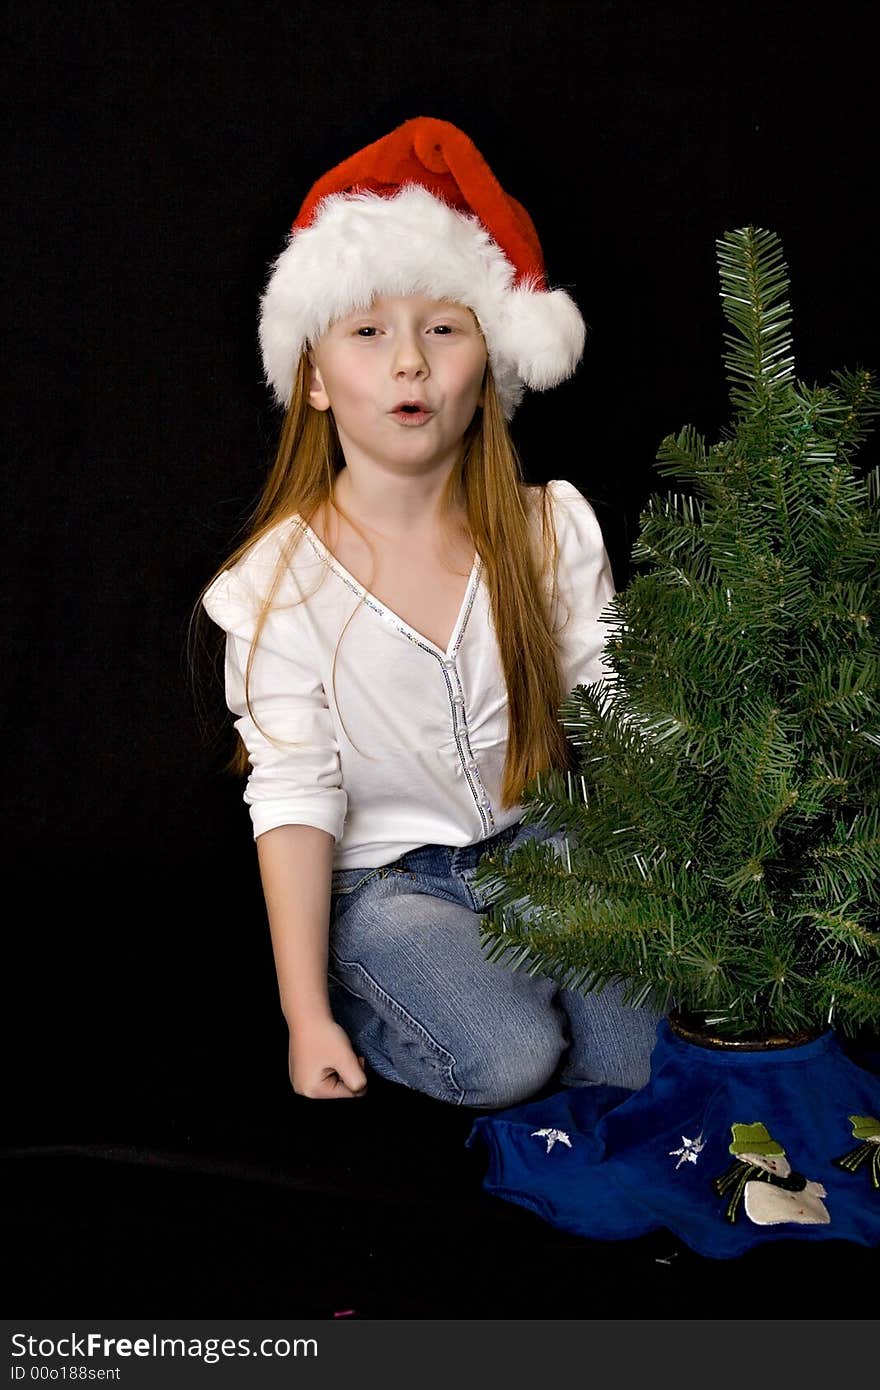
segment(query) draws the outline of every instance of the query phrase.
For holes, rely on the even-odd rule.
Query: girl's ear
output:
[[[311,406],[320,411],[327,411],[330,407],[330,401],[325,388],[318,368],[310,351],[308,355],[309,369],[309,384],[308,399]]]

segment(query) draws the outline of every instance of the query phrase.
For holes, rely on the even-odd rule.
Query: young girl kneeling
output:
[[[561,1085],[612,1084],[635,1088],[646,1082],[658,1015],[623,1004],[618,986],[588,996],[486,959],[478,939],[484,903],[472,879],[482,854],[546,834],[522,823],[521,789],[538,771],[568,766],[569,750],[556,712],[570,689],[602,677],[603,628],[596,619],[613,594],[611,571],[595,512],[576,487],[564,480],[526,486],[506,425],[526,386],[543,390],[572,375],[583,349],[584,324],[570,296],[546,287],[540,244],[528,213],[503,191],[467,136],[446,122],[418,117],[319,179],[304,203],[261,299],[260,338],[267,377],[286,413],[278,455],[246,538],[206,590],[203,607],[226,634],[226,698],[240,739],[235,768],[244,774],[284,1014],[290,1030],[290,1081],[298,1094],[325,1099],[365,1094],[367,1064],[380,1076],[457,1105],[494,1109],[522,1102],[557,1077]]]

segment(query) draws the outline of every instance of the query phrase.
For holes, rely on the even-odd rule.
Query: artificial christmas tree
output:
[[[494,1159],[487,1187],[591,1235],[625,1235],[667,1224],[708,1255],[738,1254],[751,1240],[724,1236],[726,1198],[712,1183],[742,1179],[809,1196],[812,1218],[797,1214],[806,1201],[751,1201],[751,1211],[782,1213],[752,1226],[880,1243],[880,1200],[839,1161],[854,1135],[868,1135],[880,1106],[878,1081],[844,1054],[840,1037],[878,1028],[880,1013],[880,470],[860,474],[852,460],[880,406],[880,394],[869,371],[835,372],[833,386],[810,388],[795,380],[786,266],[775,234],[746,226],[719,239],[718,252],[734,424],[711,449],[690,427],[662,442],[657,468],[687,485],[687,492],[649,500],[632,558],[642,569],[607,608],[606,679],[571,691],[560,712],[576,765],[524,788],[525,818],[559,834],[553,847],[536,840],[482,860],[475,881],[490,905],[482,931],[486,954],[588,991],[622,978],[636,1007],[652,996],[669,1014],[659,1027],[650,1084],[636,1097],[590,1087],[478,1121],[468,1141],[486,1140]],[[549,1128],[566,1134],[570,1144],[556,1143],[575,1191],[548,1197],[533,1161],[535,1134]],[[730,1146],[748,1133],[765,1135],[774,1155]],[[521,1123],[529,1132],[523,1145],[505,1126]],[[795,1154],[808,1179],[792,1172],[785,1154]],[[668,1173],[679,1175],[663,1205]],[[736,1201],[728,1226],[746,1209]]]

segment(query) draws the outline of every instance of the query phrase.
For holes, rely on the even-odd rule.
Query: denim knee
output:
[[[538,1038],[532,1037],[525,1045],[518,1047],[503,1037],[498,1037],[497,1046],[489,1055],[472,1054],[468,1059],[456,1061],[453,1075],[464,1092],[463,1104],[475,1108],[501,1109],[525,1102],[550,1081],[555,1072],[565,1045],[561,1031],[549,1031]]]

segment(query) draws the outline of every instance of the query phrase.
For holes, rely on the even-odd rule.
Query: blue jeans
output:
[[[527,839],[548,839],[561,854],[562,834],[549,837],[542,827],[519,822],[487,840],[460,848],[425,844],[378,868],[341,869],[332,874],[328,972],[331,1010],[357,1052],[379,1076],[456,1105],[495,1109],[515,1105],[533,1096],[557,1075],[561,1086],[604,1084],[637,1089],[647,1082],[659,1013],[649,1006],[636,1009],[622,1002],[622,987],[613,983],[588,996],[501,960],[488,962],[479,941],[480,913],[487,909],[472,884],[479,857],[504,843],[514,848]]]

